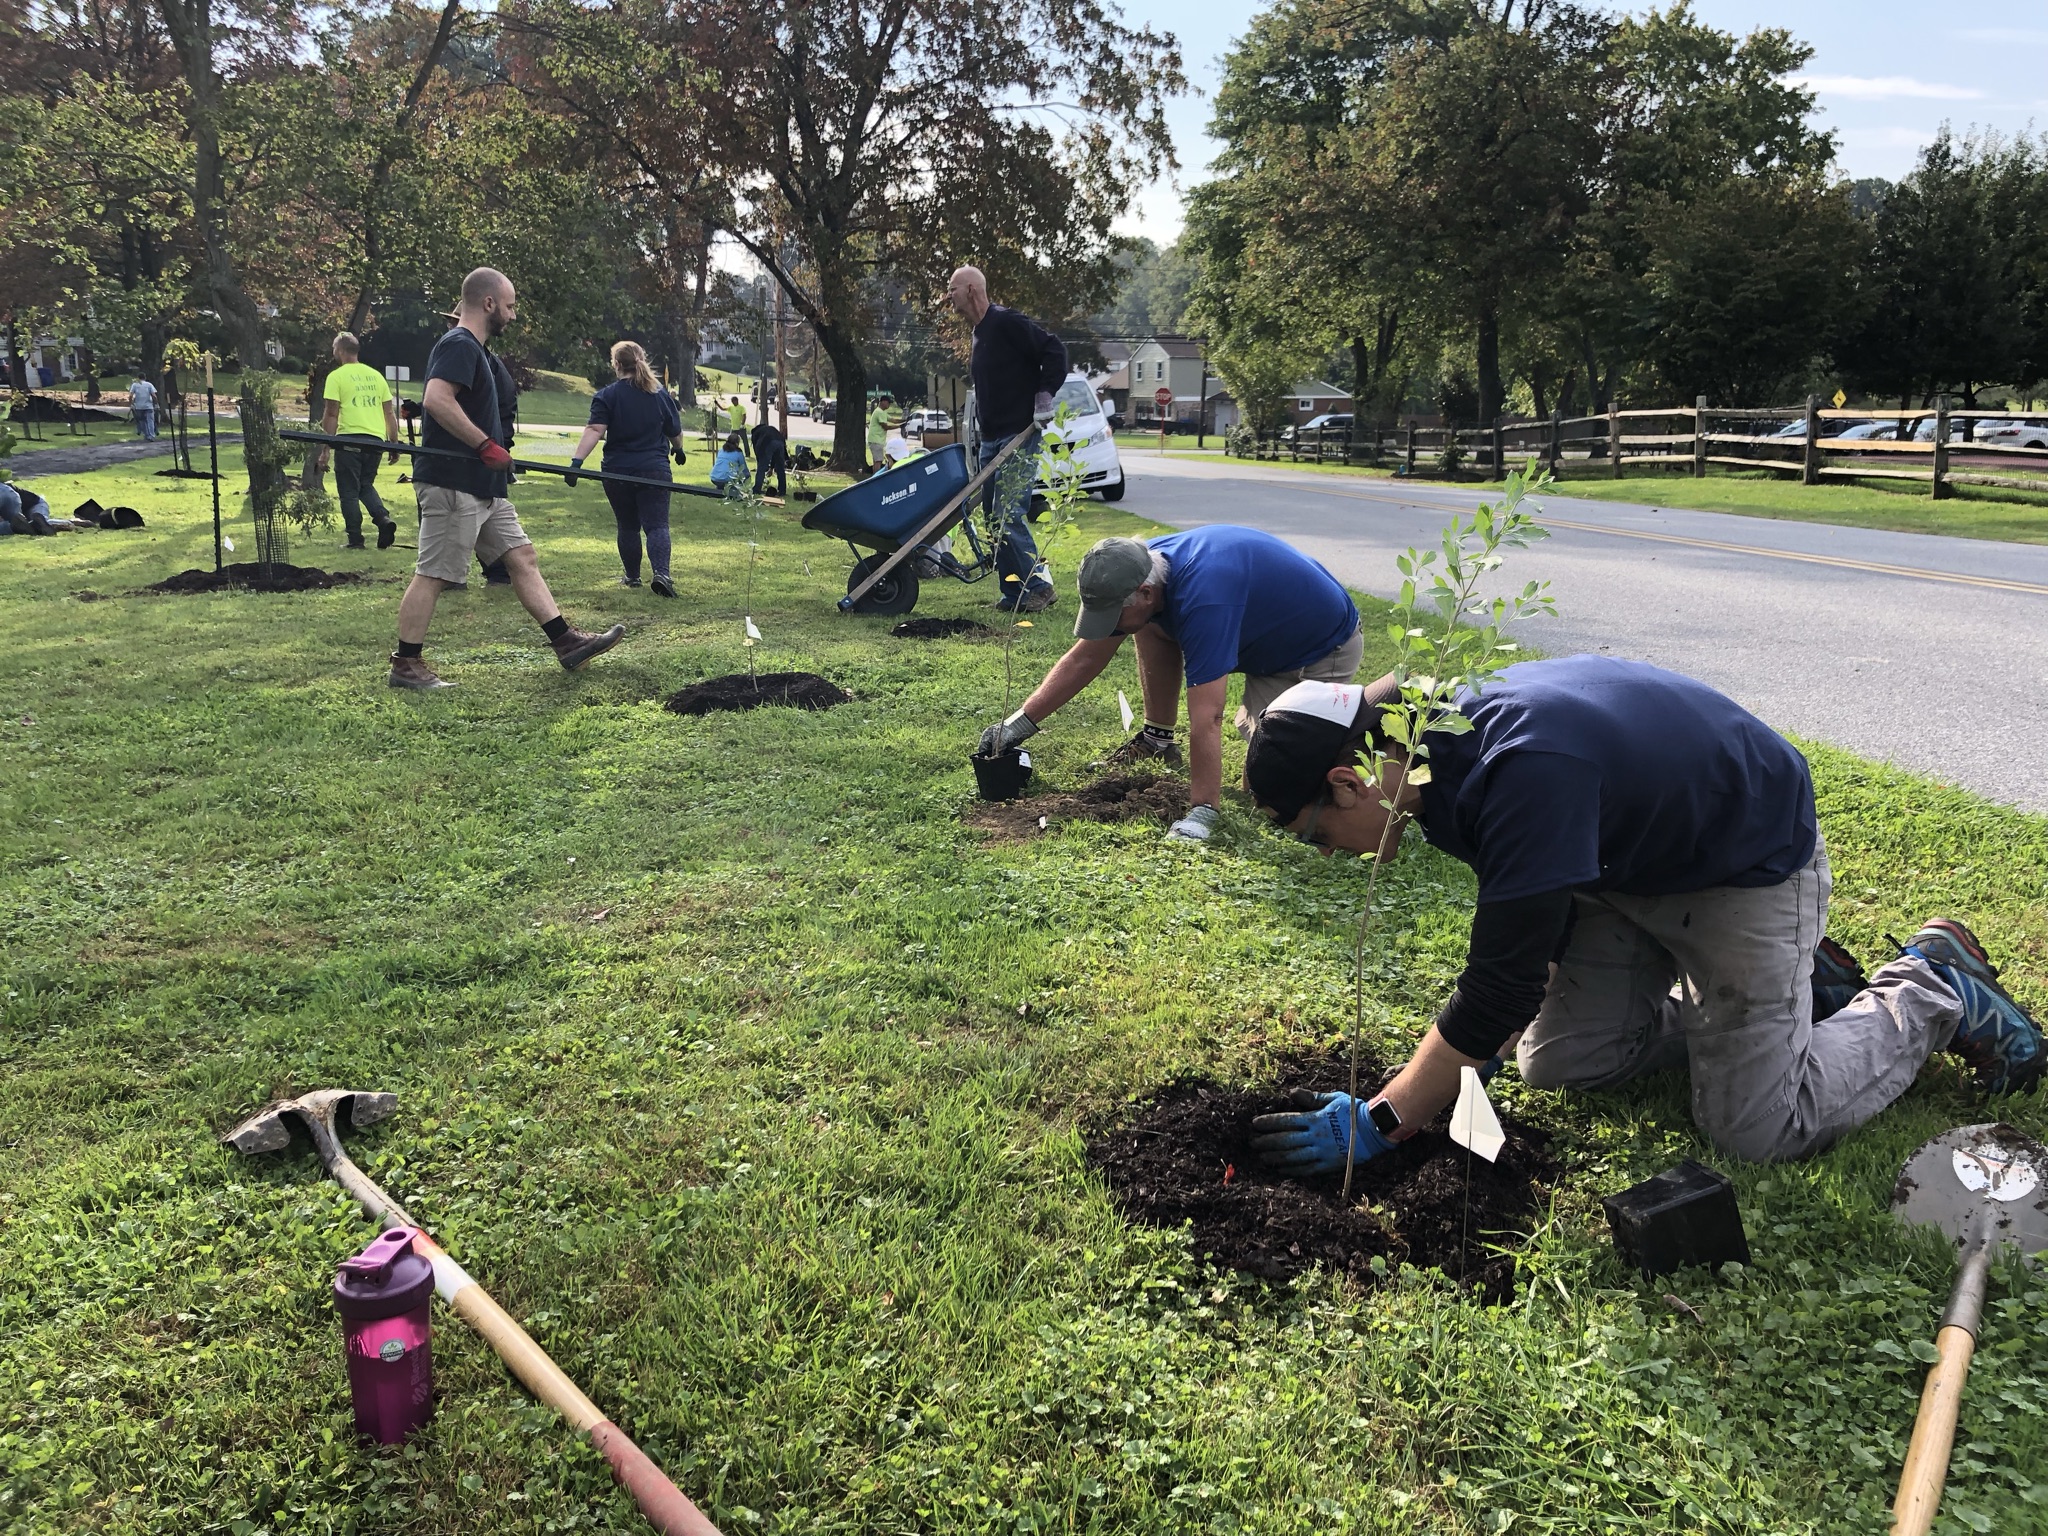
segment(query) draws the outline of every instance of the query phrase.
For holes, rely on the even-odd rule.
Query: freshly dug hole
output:
[[[299,567],[280,562],[266,567],[254,562],[238,562],[226,566],[220,571],[189,569],[143,589],[152,592],[183,594],[238,590],[264,592],[291,592],[326,589],[363,581],[363,575],[353,572],[329,572],[316,568]]]
[[[1448,1113],[1390,1153],[1356,1166],[1351,1205],[1341,1199],[1342,1174],[1314,1181],[1284,1179],[1262,1171],[1249,1147],[1253,1116],[1291,1108],[1290,1089],[1343,1090],[1349,1078],[1347,1064],[1332,1055],[1288,1062],[1278,1086],[1246,1090],[1200,1080],[1170,1086],[1126,1123],[1087,1140],[1088,1163],[1102,1173],[1128,1219],[1174,1231],[1189,1223],[1194,1253],[1263,1277],[1283,1281],[1318,1263],[1372,1284],[1371,1259],[1435,1267],[1493,1302],[1513,1295],[1514,1259],[1491,1249],[1521,1245],[1539,1218],[1559,1169],[1545,1133],[1501,1113],[1507,1143],[1496,1164],[1471,1156],[1469,1234],[1465,1233],[1468,1154],[1447,1136]],[[1391,1075],[1377,1068],[1361,1072],[1362,1092],[1375,1093]]]
[[[918,618],[903,621],[892,628],[889,633],[896,638],[931,640],[959,637],[973,639],[997,637],[1002,632],[976,620],[964,618]]]
[[[818,675],[805,672],[760,673],[758,677],[736,674],[707,679],[678,691],[663,702],[666,710],[683,716],[696,716],[721,711],[737,711],[777,705],[815,711],[827,709],[849,701],[852,696]]]
[[[965,813],[968,823],[1003,840],[1024,840],[1036,837],[1065,821],[1108,823],[1150,819],[1163,827],[1186,812],[1187,788],[1182,780],[1145,774],[1110,775],[1073,791],[1039,794],[1000,804],[979,803]]]

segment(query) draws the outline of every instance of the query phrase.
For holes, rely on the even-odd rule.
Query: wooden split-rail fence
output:
[[[1614,478],[1654,468],[1705,477],[1712,466],[1797,476],[1806,485],[1873,478],[1927,483],[1934,499],[1946,499],[1958,484],[2048,492],[2048,445],[2048,414],[1952,408],[1946,403],[1917,410],[1825,408],[1816,396],[1802,407],[1717,408],[1700,399],[1693,407],[1611,409],[1600,415],[1498,421],[1494,426],[1418,425],[1297,430],[1257,437],[1254,456],[1265,460],[1389,467],[1408,476],[1474,470],[1498,481],[1510,470],[1544,468],[1561,475],[1607,474]],[[2021,432],[2014,441],[1982,441],[1978,435],[2005,422],[2039,427],[2038,433]],[[1839,435],[1872,424],[1889,430],[1890,436]]]

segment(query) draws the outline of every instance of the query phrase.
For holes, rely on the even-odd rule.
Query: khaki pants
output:
[[[1573,932],[1536,1019],[1521,1039],[1517,1062],[1526,1081],[1539,1088],[1608,1087],[1664,1068],[1689,1065],[1693,1121],[1723,1153],[1756,1162],[1779,1161],[1819,1152],[1884,1109],[1910,1086],[1927,1055],[1950,1039],[1961,1018],[1960,1002],[1925,962],[1906,956],[1878,968],[1864,991],[1819,1025],[1812,1022],[1811,972],[1814,951],[1823,935],[1832,880],[1823,844],[1807,866],[1776,887],[1716,889],[1670,896],[1578,895]]]
[[[1306,680],[1348,682],[1354,678],[1362,661],[1363,637],[1361,625],[1344,643],[1302,669],[1286,673],[1247,675],[1243,684],[1241,702],[1234,724],[1241,737],[1248,743],[1256,731],[1259,718],[1278,696],[1296,683]]]

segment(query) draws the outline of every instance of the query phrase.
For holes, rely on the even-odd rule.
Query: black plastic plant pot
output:
[[[1029,784],[1032,774],[1031,757],[1022,748],[1013,748],[992,758],[976,754],[970,758],[976,777],[979,796],[983,801],[1002,802],[1016,799]]]
[[[1718,1267],[1725,1262],[1749,1262],[1750,1252],[1732,1184],[1724,1175],[1690,1159],[1629,1189],[1603,1199],[1618,1255],[1648,1278],[1686,1266]]]

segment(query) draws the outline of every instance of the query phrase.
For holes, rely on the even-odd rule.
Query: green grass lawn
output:
[[[897,642],[882,619],[837,616],[848,556],[779,513],[677,503],[678,602],[618,588],[610,519],[595,488],[520,487],[521,510],[571,618],[630,626],[620,649],[568,676],[509,596],[477,586],[444,600],[427,654],[460,688],[418,697],[383,683],[406,551],[341,553],[338,530],[298,541],[295,560],[371,573],[369,584],[295,596],[154,597],[136,589],[207,557],[207,487],[114,470],[44,483],[59,508],[87,493],[143,509],[147,531],[0,540],[0,903],[8,918],[0,1045],[0,1529],[128,1533],[640,1531],[595,1455],[520,1391],[477,1338],[437,1307],[438,1419],[410,1448],[376,1451],[353,1440],[328,1279],[372,1230],[305,1152],[244,1161],[214,1138],[270,1096],[327,1084],[395,1090],[399,1116],[351,1140],[359,1162],[411,1208],[728,1532],[1868,1532],[1882,1527],[1951,1269],[1940,1244],[1897,1233],[1885,1210],[1897,1165],[1928,1134],[1987,1114],[1938,1066],[1883,1118],[1808,1164],[1734,1169],[1756,1258],[1748,1269],[1640,1282],[1612,1257],[1597,1198],[1704,1148],[1675,1080],[1606,1095],[1538,1095],[1503,1077],[1498,1097],[1556,1134],[1567,1169],[1509,1306],[1481,1307],[1429,1272],[1360,1292],[1321,1276],[1280,1287],[1205,1268],[1176,1236],[1127,1227],[1082,1159],[1082,1134],[1184,1072],[1248,1081],[1344,1027],[1361,871],[1265,833],[1235,800],[1206,849],[1165,845],[1155,827],[1068,826],[1033,844],[992,845],[964,826],[971,742],[1061,650],[1072,600],[1016,639],[1011,690],[1001,644]],[[1838,896],[1833,931],[1869,958],[1931,910],[1977,923],[2021,996],[2048,1007],[2048,824],[1832,751],[1813,750]],[[1969,1388],[1942,1531],[2048,1531],[2048,1282],[2001,1270]],[[1463,959],[1472,883],[1461,866],[1421,849],[1392,868],[1372,1030],[1390,1056],[1427,1026]],[[749,540],[762,668],[820,670],[856,695],[841,709],[680,719],[656,702],[687,682],[741,668]],[[1116,690],[1138,691],[1127,657],[1033,743],[1046,782],[1073,786],[1118,735]],[[940,585],[919,612],[983,616],[990,589]],[[1146,525],[1098,506],[1084,538]],[[1992,1111],[2048,1134],[2039,1103]]]
[[[1644,503],[1761,517],[2005,541],[2048,543],[2048,497],[1960,485],[1953,498],[1935,502],[1924,487],[1890,488],[1881,482],[1803,486],[1790,477],[1763,478],[1734,473],[1697,480],[1679,476],[1649,475],[1621,480],[1570,480],[1561,488],[1569,496]]]

